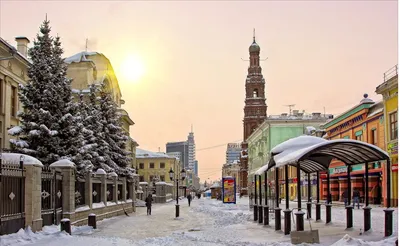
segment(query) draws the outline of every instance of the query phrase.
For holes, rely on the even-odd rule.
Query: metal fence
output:
[[[4,162],[0,157],[0,235],[8,234],[17,232],[20,228],[24,228],[25,224],[24,191],[25,193],[25,174],[23,164],[23,162],[18,163]]]
[[[55,224],[55,225],[59,224],[62,217],[62,174],[59,172],[50,170],[49,166],[44,166],[42,170],[41,191],[41,213],[43,222],[43,226]]]

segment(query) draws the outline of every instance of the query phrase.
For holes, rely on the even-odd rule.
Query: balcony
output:
[[[397,76],[398,76],[398,65],[395,65],[395,66],[391,68],[387,71],[384,74],[384,82],[386,82]]]

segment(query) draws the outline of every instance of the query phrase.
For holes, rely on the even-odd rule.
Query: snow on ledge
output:
[[[67,159],[62,159],[60,160],[55,162],[50,165],[50,168],[59,168],[66,167],[75,168],[75,164],[69,160]]]
[[[108,174],[110,175],[108,176],[113,177],[118,177],[118,175],[114,172],[112,172]]]
[[[90,210],[90,207],[87,205],[83,206],[82,206],[75,209],[75,212],[80,212]]]
[[[103,169],[99,168],[99,170],[98,168],[95,174],[98,175],[106,175],[106,173]]]
[[[139,182],[139,185],[148,185],[148,182]]]
[[[43,167],[43,164],[37,159],[31,156],[23,154],[15,153],[2,153],[1,156],[2,162],[3,160],[5,164],[12,165],[19,165],[21,156],[23,157],[23,164],[24,166],[31,165],[41,167]]]

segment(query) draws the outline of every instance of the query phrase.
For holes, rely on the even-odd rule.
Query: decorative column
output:
[[[62,182],[62,191],[56,191],[57,195],[61,195],[62,199],[63,217],[68,219],[72,222],[75,221],[75,183],[76,179],[75,174],[75,164],[67,159],[62,159],[50,165],[51,170],[60,171],[63,177]]]
[[[23,166],[25,169],[25,190],[24,197],[25,205],[24,203],[25,215],[25,227],[30,226],[33,232],[42,230],[41,205],[41,174],[43,166],[40,161],[32,157],[27,160],[34,159],[35,163],[23,162]],[[10,200],[13,196],[9,196]],[[23,157],[26,155],[20,155]]]
[[[85,201],[86,205],[87,205],[91,208],[92,208],[93,202],[93,196],[92,192],[93,188],[92,181],[92,173],[90,172],[86,174],[85,183]]]

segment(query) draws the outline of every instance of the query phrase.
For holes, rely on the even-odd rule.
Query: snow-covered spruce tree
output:
[[[97,96],[99,90],[95,84],[89,85],[89,94],[85,101],[82,97],[80,110],[82,113],[84,128],[84,143],[83,147],[85,154],[84,158],[85,162],[90,160],[90,165],[92,165],[94,170],[101,168],[107,172],[111,172],[115,171],[106,164],[106,155],[109,151],[109,146],[105,139],[103,131],[103,126],[101,120],[101,116],[99,100]]]
[[[66,78],[66,68],[62,61],[61,56],[63,52],[60,41],[58,37],[54,39],[50,36],[51,29],[49,25],[49,21],[45,20],[41,26],[33,47],[29,51],[29,55],[32,61],[32,65],[28,69],[29,80],[26,86],[20,86],[19,96],[25,111],[19,113],[21,120],[21,126],[15,127],[9,130],[9,134],[20,137],[18,140],[10,140],[12,150],[17,152],[29,154],[39,159],[43,164],[48,165],[62,158],[68,158],[74,161],[81,143],[80,136],[81,129],[74,115],[76,108],[72,101],[70,83],[72,82]]]
[[[106,90],[105,84],[103,83],[101,88],[100,95],[100,102],[101,122],[103,126],[104,140],[108,144],[108,148],[105,153],[106,153],[106,163],[112,168],[113,168],[118,175],[131,177],[133,173],[133,169],[130,167],[131,161],[130,152],[126,151],[125,147],[127,142],[129,138],[122,128],[121,116],[118,112],[116,103],[112,99],[110,94]]]

